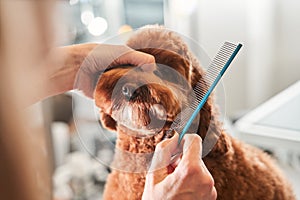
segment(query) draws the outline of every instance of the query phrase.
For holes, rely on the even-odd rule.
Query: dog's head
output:
[[[117,66],[103,73],[98,81],[95,93],[95,98],[96,104],[101,110],[101,119],[103,124],[108,128],[116,130],[117,125],[123,126],[135,132],[142,134],[149,134],[158,132],[171,124],[184,105],[188,105],[188,94],[191,90],[190,84],[187,82],[189,70],[189,63],[176,53],[164,50],[159,50],[149,49],[144,51],[155,55],[157,63],[153,70],[145,69],[145,66]]]
[[[170,127],[171,124],[177,115],[185,106],[189,105],[191,96],[192,88],[201,77],[200,72],[192,68],[190,62],[177,53],[171,51],[159,49],[152,49],[142,49],[141,51],[154,55],[157,64],[154,70],[145,70],[143,66],[117,66],[104,72],[99,79],[96,88],[94,95],[96,104],[100,109],[101,119],[102,124],[107,128],[114,130],[122,126],[132,131],[133,133],[145,135],[157,133]],[[201,112],[205,112],[202,118],[205,122],[210,120],[211,105],[207,102]],[[202,129],[206,132],[209,122]],[[197,130],[201,136],[200,129]]]

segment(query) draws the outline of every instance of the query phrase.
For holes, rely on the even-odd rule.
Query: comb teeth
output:
[[[191,103],[190,107],[183,110],[176,118],[172,124],[170,128],[181,134],[178,141],[180,144],[180,142],[184,135],[187,131],[208,98],[212,91],[215,87],[230,64],[238,52],[242,45],[240,44],[236,45],[229,42],[225,42],[220,49],[212,61],[203,79],[199,80],[194,88],[194,92],[197,98]]]
[[[209,85],[211,85],[219,74],[226,63],[232,55],[235,50],[237,46],[228,42],[225,42],[215,57],[210,65],[204,78],[205,82]]]
[[[220,49],[212,61],[203,79],[199,81],[198,82],[194,88],[194,92],[198,98],[199,97],[200,97],[190,105],[191,109],[196,109],[202,99],[205,95],[209,89],[209,88],[220,74],[223,68],[232,55],[236,49],[238,45],[230,43],[231,42],[225,42]]]
[[[177,133],[181,133],[182,132],[184,127],[185,127],[186,122],[188,121],[190,116],[192,115],[193,111],[192,109],[184,109],[176,118],[172,124],[170,128],[171,130],[175,130]]]

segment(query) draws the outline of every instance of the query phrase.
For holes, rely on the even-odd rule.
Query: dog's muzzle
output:
[[[125,97],[126,101],[135,100],[138,96],[143,95],[147,95],[149,92],[148,87],[145,85],[138,87],[136,84],[132,83],[127,83],[122,86],[122,95]]]

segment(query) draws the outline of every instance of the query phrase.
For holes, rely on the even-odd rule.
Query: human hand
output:
[[[125,65],[129,65],[142,66],[143,70],[150,71],[154,70],[155,66],[155,61],[154,56],[141,52],[133,50],[127,46],[121,45],[114,45],[102,44],[98,45],[94,44],[89,44],[95,46],[86,57],[82,63],[78,72],[75,80],[74,89],[78,89],[84,91],[85,95],[92,98],[93,96],[93,92],[99,76],[105,70],[115,66]]]
[[[198,199],[209,200],[214,200],[218,196],[214,185],[214,180],[203,162],[201,158],[202,152],[202,142],[200,137],[195,134],[187,134],[182,141],[183,154],[180,160],[175,164],[169,165],[166,167],[161,168],[165,164],[170,163],[172,155],[178,151],[177,145],[178,139],[178,134],[175,134],[172,138],[159,143],[156,147],[154,155],[154,159],[150,169],[154,170],[156,171],[151,171],[147,174],[144,191],[142,199],[144,200],[159,199],[180,200],[178,199],[191,200]]]

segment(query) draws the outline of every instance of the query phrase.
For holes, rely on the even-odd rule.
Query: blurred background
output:
[[[161,24],[190,38],[200,44],[211,59],[215,55],[224,41],[241,42],[244,46],[223,79],[223,86],[225,90],[225,107],[226,127],[231,134],[259,147],[274,155],[293,184],[300,199],[300,113],[300,99],[281,116],[284,120],[289,116],[295,125],[289,139],[275,138],[271,135],[267,137],[260,132],[250,137],[248,132],[253,133],[257,130],[235,125],[255,109],[274,96],[300,80],[300,42],[298,38],[300,34],[300,2],[295,0],[247,0],[243,1],[233,0],[142,0],[65,0],[58,1],[56,18],[59,31],[57,35],[57,45],[67,45],[88,42],[102,42],[118,34],[149,24]],[[70,92],[66,94],[47,99],[41,105],[45,121],[52,139],[51,145],[53,152],[53,180],[54,198],[59,199],[99,199],[109,170],[108,164],[110,163],[113,153],[114,134],[104,131],[105,137],[99,134],[99,126],[92,101]],[[264,116],[271,115],[271,111],[267,113],[260,111],[257,117],[258,121]],[[294,97],[293,93],[299,94],[300,87],[295,87],[289,93]],[[287,126],[280,129],[282,133],[289,132],[291,128]],[[247,121],[247,116],[244,123],[256,123],[254,119]],[[279,107],[290,103],[286,99]],[[99,165],[97,158],[101,161]]]

